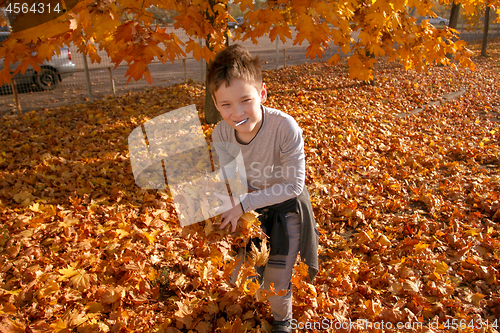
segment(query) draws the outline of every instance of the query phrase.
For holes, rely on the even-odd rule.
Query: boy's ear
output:
[[[262,86],[260,93],[260,97],[261,103],[265,103],[265,102],[267,99],[267,91],[265,83],[263,81]]]
[[[213,100],[214,104],[214,106],[215,106],[217,110],[219,110],[218,107],[217,101],[216,100],[213,94],[210,94]]]

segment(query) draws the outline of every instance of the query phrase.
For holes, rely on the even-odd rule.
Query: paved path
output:
[[[398,114],[396,117],[401,118],[405,118],[410,115],[414,114],[418,114],[423,111],[425,107],[433,105],[439,105],[444,104],[449,101],[453,99],[457,98],[465,94],[467,90],[459,90],[459,91],[448,93],[442,96],[441,96],[440,100],[434,101],[432,101],[426,104],[421,108],[417,108],[413,110],[408,113],[404,112]]]
[[[426,104],[422,107],[421,108],[417,108],[407,113],[405,112],[400,113],[396,115],[396,117],[401,118],[405,118],[410,115],[413,115],[421,113],[427,106],[436,105],[436,106],[444,104],[452,100],[460,97],[466,93],[468,91],[464,90],[458,90],[460,91],[451,92],[444,95],[440,97],[440,99],[436,101],[432,101]],[[498,123],[500,123],[500,115],[496,115],[489,119],[492,121]]]

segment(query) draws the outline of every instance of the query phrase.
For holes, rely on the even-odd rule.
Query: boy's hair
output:
[[[215,98],[214,94],[223,82],[229,87],[232,79],[242,79],[255,86],[257,90],[260,90],[262,83],[262,74],[260,60],[258,56],[254,58],[250,55],[249,51],[244,47],[238,44],[233,44],[217,54],[214,60],[210,65],[207,72],[207,87],[211,95]]]

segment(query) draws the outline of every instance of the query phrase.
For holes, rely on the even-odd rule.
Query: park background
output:
[[[126,73],[128,65],[125,61],[115,67],[107,53],[99,47],[99,43],[94,43],[101,61],[96,62],[83,55],[74,44],[70,45],[69,49],[77,70],[75,74],[62,80],[54,91],[41,91],[32,87],[22,86],[18,87],[19,94],[16,98],[11,89],[1,89],[0,94],[0,114],[31,111],[35,109],[48,108],[77,104],[109,96],[121,95],[127,92],[140,91],[154,87],[163,87],[178,83],[184,83],[189,81],[204,82],[207,67],[205,59],[196,60],[192,55],[163,64],[160,60],[154,60],[149,67],[153,80],[152,85],[144,79],[136,80],[128,80]],[[229,37],[228,44],[239,43],[248,48],[253,54],[261,56],[263,69],[276,69],[297,64],[326,61],[335,54],[347,57],[333,43],[323,56],[311,59],[306,56],[307,43],[293,45],[293,41],[297,33],[292,26],[292,38],[283,43],[278,38],[272,43],[267,36],[258,38],[256,44],[249,40],[242,42]],[[481,14],[473,17],[460,15],[458,22],[457,29],[460,33],[460,39],[467,41],[479,40],[483,38],[484,18]],[[154,17],[154,23],[166,28],[166,32],[174,32],[181,42],[187,42],[189,38],[184,30],[173,28],[175,11],[169,11],[156,7],[148,9]],[[497,14],[493,11],[490,15],[490,20],[488,36],[491,38],[500,37],[500,23],[495,22]],[[450,7],[436,2],[434,10],[437,15],[447,20],[450,16]],[[233,4],[229,6],[231,15],[236,19],[244,15],[238,5]],[[355,32],[351,35],[355,40],[359,33]],[[256,5],[262,5],[264,1],[257,1]],[[201,45],[205,42],[200,38],[198,41]],[[437,27],[444,27],[438,23]]]

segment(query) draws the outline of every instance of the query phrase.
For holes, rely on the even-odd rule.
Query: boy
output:
[[[243,157],[249,193],[239,197],[240,201],[232,205],[228,196],[223,199],[221,229],[230,223],[234,232],[239,218],[246,211],[255,210],[259,213],[263,231],[270,237],[270,256],[262,274],[264,288],[269,290],[272,282],[276,291],[287,290],[286,296],[273,296],[269,299],[274,318],[273,332],[291,332],[292,306],[291,279],[292,271],[299,251],[302,259],[309,267],[309,276],[312,281],[318,271],[318,235],[308,192],[304,185],[305,177],[305,158],[302,131],[292,117],[280,111],[263,106],[267,96],[266,87],[262,80],[260,61],[258,57],[252,58],[247,49],[239,45],[233,45],[217,54],[207,73],[207,85],[215,104],[223,119],[214,129],[212,136],[222,166],[227,165],[240,153]],[[220,149],[222,143],[227,143],[238,148],[239,152],[232,154],[230,150]]]

